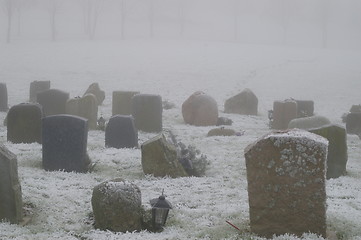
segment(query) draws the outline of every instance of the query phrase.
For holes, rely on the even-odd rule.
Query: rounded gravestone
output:
[[[34,81],[30,83],[29,97],[29,101],[32,102],[37,102],[37,94],[43,91],[51,89],[50,88],[50,81]]]
[[[321,127],[326,125],[331,124],[330,120],[325,117],[321,116],[313,116],[309,117],[305,117],[299,118],[294,119],[289,122],[288,127],[289,129],[293,128],[297,128],[307,130],[312,128],[316,128]]]
[[[140,92],[132,91],[113,91],[112,98],[112,115],[131,115],[132,113],[132,97],[138,94],[140,94]]]
[[[116,115],[110,118],[106,126],[105,131],[105,147],[122,148],[131,148],[138,147],[138,133],[134,123],[134,119],[132,116]]]
[[[258,99],[256,95],[249,89],[245,88],[247,89],[244,90],[240,93],[226,100],[224,106],[224,112],[227,113],[232,113],[244,115],[257,115],[258,111]]]
[[[5,83],[0,83],[0,112],[6,112],[8,109],[8,100],[7,87]]]

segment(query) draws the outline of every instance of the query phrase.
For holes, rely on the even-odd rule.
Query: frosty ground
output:
[[[194,145],[211,161],[204,177],[158,178],[143,175],[140,149],[116,149],[104,147],[104,131],[88,131],[88,153],[96,165],[93,172],[85,174],[58,172],[47,172],[42,169],[40,144],[14,144],[6,142],[6,127],[0,126],[0,141],[16,154],[24,204],[32,214],[32,220],[25,226],[12,225],[0,222],[0,239],[198,239],[258,239],[250,233],[246,174],[244,148],[269,131],[267,111],[272,109],[273,101],[291,98],[315,101],[315,114],[327,117],[334,123],[342,125],[341,115],[349,110],[352,104],[361,104],[361,51],[273,46],[249,45],[226,42],[174,41],[153,41],[134,40],[130,41],[74,42],[16,42],[0,45],[0,81],[7,84],[10,106],[28,101],[30,81],[39,80],[51,80],[51,87],[69,92],[72,97],[81,96],[91,83],[98,82],[106,94],[106,98],[98,113],[108,119],[111,115],[111,93],[116,90],[127,90],[161,95],[164,100],[174,103],[176,107],[163,112],[163,128],[171,130],[182,143]],[[91,215],[91,197],[93,187],[102,182],[118,177],[132,181],[141,189],[143,205],[149,209],[149,200],[159,196],[163,188],[167,198],[173,205],[165,230],[161,233],[140,232],[118,233],[93,229]],[[348,152],[347,175],[327,182],[327,225],[331,238],[348,239],[361,239],[361,141],[356,135],[348,135]],[[181,105],[188,96],[199,89],[215,98],[221,115],[233,120],[232,129],[245,132],[243,136],[225,137],[206,137],[207,132],[213,127],[197,127],[184,124],[181,112]],[[243,90],[249,87],[259,98],[259,116],[246,116],[222,113],[225,100]],[[140,144],[157,134],[139,132]],[[321,239],[313,234],[304,234],[303,239]],[[273,239],[298,239],[293,236],[285,235]],[[226,220],[239,227],[240,232],[228,225]],[[0,113],[0,122],[5,118],[6,113]]]

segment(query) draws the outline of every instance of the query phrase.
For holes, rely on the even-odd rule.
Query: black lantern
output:
[[[153,227],[157,230],[162,229],[166,222],[169,210],[173,208],[172,207],[169,201],[168,202],[165,198],[162,191],[162,195],[157,198],[150,200],[150,203],[152,207],[152,219]]]

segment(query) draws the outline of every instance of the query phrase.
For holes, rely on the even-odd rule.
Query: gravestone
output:
[[[23,103],[11,107],[8,113],[7,118],[7,140],[14,143],[32,143],[34,142],[41,143],[41,137],[42,115],[42,109],[40,104],[32,103]]]
[[[138,147],[138,133],[134,123],[134,117],[127,115],[115,115],[110,118],[108,123],[105,129],[105,147],[122,148],[131,148]]]
[[[187,124],[198,126],[209,126],[216,125],[218,120],[218,109],[217,102],[210,96],[200,91],[199,91],[192,94],[182,105],[182,115],[185,122]]]
[[[83,96],[87,95],[88,94],[93,94],[96,98],[98,106],[99,104],[100,106],[103,102],[105,98],[105,92],[102,90],[100,88],[98,83],[92,83],[88,88],[86,91]]]
[[[8,100],[7,87],[5,83],[0,83],[0,112],[6,112],[8,109]]]
[[[113,91],[112,98],[112,115],[131,115],[132,113],[132,107],[131,109],[132,103],[132,97],[140,93],[141,92],[131,91]]]
[[[22,199],[21,186],[19,182],[18,175],[17,159],[16,155],[9,151],[4,145],[0,144],[0,221],[8,221],[14,224],[21,222],[23,216],[22,211]]]
[[[272,118],[273,118],[271,126],[274,129],[279,129],[279,130],[288,128],[288,125],[291,120],[297,118],[298,114],[297,102],[293,100],[286,100],[284,101],[275,101],[273,105],[273,113]]]
[[[87,94],[80,98],[75,98],[69,99],[66,103],[66,114],[68,114],[77,116],[82,117],[88,120],[88,127],[93,130],[97,129],[97,124],[98,118],[97,120],[98,110],[98,104],[95,95],[91,94]]]
[[[357,113],[361,113],[361,105],[352,105],[352,106],[349,111],[350,112]]]
[[[43,118],[42,124],[43,160],[43,168],[50,171],[63,170],[67,172],[85,172],[88,170],[90,163],[86,150],[87,146],[87,137],[88,131],[87,120],[80,117],[65,114],[63,115],[56,115]]]
[[[346,174],[346,164],[348,159],[347,148],[347,136],[345,128],[337,125],[330,125],[324,126],[319,128],[311,129],[309,131],[316,134],[326,138],[329,142],[328,148],[327,163],[327,171],[326,175],[327,179],[333,178],[337,178],[341,176]]]
[[[232,129],[222,127],[220,128],[215,128],[210,130],[207,135],[208,137],[215,136],[234,136],[236,135],[236,131]]]
[[[256,96],[250,89],[247,88],[240,93],[226,100],[224,106],[224,112],[227,113],[232,113],[244,115],[257,115],[258,111],[258,99]]]
[[[132,114],[135,120],[135,124],[137,129],[145,132],[158,132],[162,131],[162,101],[161,96],[157,95],[147,94],[138,94],[132,97]]]
[[[263,237],[270,238],[274,235],[293,234],[301,237],[303,233],[312,232],[326,238],[326,194],[325,185],[327,146],[328,142],[325,138],[303,130],[295,129],[271,133],[265,136],[245,148],[245,156],[247,172],[248,190],[251,231]]]
[[[314,115],[314,102],[310,100],[295,100],[297,103],[297,116],[298,118],[309,117]]]
[[[316,128],[331,124],[330,120],[325,117],[321,116],[312,116],[310,117],[303,117],[294,119],[289,122],[288,127],[289,129],[293,128],[297,128],[307,130],[312,128]]]
[[[66,103],[69,98],[69,93],[56,89],[51,89],[43,91],[37,94],[37,99],[38,103],[42,105],[43,111],[44,116],[48,116],[60,114],[65,114]]]
[[[355,134],[360,135],[361,133],[361,113],[355,112],[351,112],[347,114],[346,119],[346,130],[348,134]]]
[[[31,102],[37,102],[37,94],[39,93],[50,89],[50,81],[34,81],[30,83],[29,100]]]

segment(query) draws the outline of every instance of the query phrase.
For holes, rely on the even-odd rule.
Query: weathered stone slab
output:
[[[93,94],[96,98],[98,106],[99,104],[100,106],[103,102],[105,98],[105,92],[102,90],[100,88],[98,83],[92,83],[88,88],[86,91],[83,96],[87,95],[88,94]]]
[[[352,107],[351,107],[349,112],[357,113],[361,113],[361,105],[352,105]]]
[[[56,89],[50,89],[41,92],[37,94],[37,101],[41,106],[42,104],[43,112],[44,116],[48,116],[60,114],[65,114],[66,103],[69,98],[69,93]]]
[[[249,89],[247,88],[240,93],[226,100],[224,106],[224,112],[227,113],[232,113],[244,115],[257,115],[258,111],[258,100],[257,96]]]
[[[149,94],[138,94],[132,97],[132,114],[135,120],[135,124],[137,129],[145,132],[162,132],[162,100],[161,96],[157,95]]]
[[[6,112],[8,109],[8,98],[7,87],[5,83],[0,83],[0,112]]]
[[[37,94],[43,91],[49,90],[50,88],[50,81],[34,81],[30,83],[29,97],[29,101],[32,102],[37,102]]]
[[[348,134],[355,134],[360,135],[361,133],[361,113],[355,112],[350,112],[352,113],[348,113],[346,117],[346,130]]]
[[[293,119],[289,122],[288,127],[289,129],[293,128],[297,128],[307,130],[312,128],[316,128],[331,124],[330,120],[325,117],[321,116],[312,116],[310,117],[304,117]]]
[[[218,128],[212,129],[210,130],[207,135],[208,137],[215,136],[234,136],[236,135],[236,131],[232,129],[221,127],[222,128]]]
[[[297,117],[300,118],[306,117],[310,117],[314,115],[314,102],[311,100],[295,100],[297,103]]]
[[[272,128],[281,130],[283,129],[287,129],[288,127],[289,122],[293,119],[297,118],[298,115],[298,111],[297,102],[293,100],[286,100],[284,101],[275,101],[273,105],[273,120],[271,126]]]
[[[138,147],[138,133],[134,123],[134,117],[127,115],[115,115],[110,118],[105,130],[105,147],[122,148],[131,148]]]
[[[132,113],[132,97],[138,94],[140,94],[140,92],[134,91],[113,91],[112,98],[112,115],[131,115]]]
[[[69,99],[66,103],[66,114],[74,115],[77,116],[82,117],[88,120],[88,127],[93,130],[97,129],[97,124],[98,118],[97,120],[98,110],[98,104],[95,95],[91,94],[87,94],[80,98],[75,98]]]

